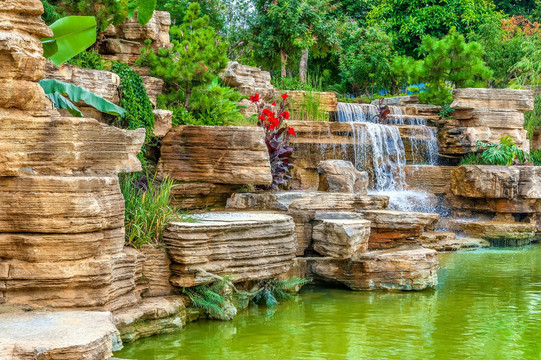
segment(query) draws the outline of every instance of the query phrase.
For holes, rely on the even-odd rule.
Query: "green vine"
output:
[[[153,134],[154,126],[154,122],[153,107],[150,101],[142,80],[138,73],[133,70],[125,63],[114,63],[111,70],[119,76],[121,80],[120,87],[120,106],[126,110],[126,116],[123,118],[119,118],[117,126],[128,129],[137,129],[143,127],[147,130],[147,140],[148,142]]]

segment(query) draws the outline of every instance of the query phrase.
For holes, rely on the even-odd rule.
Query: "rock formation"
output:
[[[261,100],[268,102],[272,102],[275,96],[275,90],[271,82],[271,74],[267,71],[262,71],[261,69],[240,64],[235,61],[229,63],[227,67],[223,72],[221,76],[225,84],[236,89],[238,91],[245,96],[250,96],[256,93],[260,95]]]
[[[184,184],[173,189],[175,203],[181,208],[197,208],[215,205],[225,205],[225,201],[236,189],[243,185],[270,185],[272,181],[268,151],[264,142],[264,129],[253,127],[215,127],[193,126],[181,126],[173,129],[163,139],[161,147],[161,155],[158,165],[158,172],[160,177],[169,176],[173,179]]]
[[[323,256],[328,256],[337,258],[348,259],[358,253],[367,251],[368,247],[368,242],[370,235],[370,221],[363,220],[343,219],[324,219],[318,224],[313,226],[312,237],[314,244],[314,250]]]
[[[139,24],[136,17],[128,19],[118,26],[109,26],[104,34],[105,38],[100,48],[100,52],[105,58],[128,63],[133,66],[141,53],[141,48],[145,47],[145,41],[149,38],[152,42],[150,46],[152,49],[167,48],[171,46],[169,35],[169,29],[171,24],[171,20],[169,12],[163,11],[155,11],[153,16],[149,22],[143,26]]]
[[[54,116],[49,113],[51,105],[37,82],[46,74],[40,39],[52,35],[40,18],[43,8],[40,0],[21,1],[4,1],[0,10],[0,61],[2,68],[0,87],[0,181],[0,303],[13,304],[24,304],[35,307],[100,309],[115,310],[137,302],[142,288],[138,287],[137,278],[141,276],[142,256],[133,249],[124,249],[124,203],[118,182],[118,173],[141,170],[136,156],[144,140],[144,131],[128,131],[109,127],[91,119]],[[79,76],[77,71],[70,68],[66,77],[72,78]]]
[[[172,275],[170,280],[173,285],[178,286],[190,287],[213,281],[216,275],[232,275],[235,282],[273,278],[287,271],[291,265],[291,261],[295,256],[295,232],[293,220],[288,216],[266,213],[211,213],[195,216],[198,222],[190,223],[169,223],[164,234],[164,239],[172,262],[171,269]]]
[[[318,191],[323,191],[347,193],[356,193],[364,195],[367,195],[368,189],[368,174],[365,172],[358,171],[351,162],[340,160],[328,160],[318,163],[319,183]]]
[[[534,100],[532,90],[490,89],[467,88],[465,89],[455,89],[453,93],[454,101],[451,106],[454,110],[453,114],[454,120],[447,121],[444,128],[440,131],[438,137],[440,152],[445,155],[459,157],[474,151],[478,141],[498,143],[503,136],[509,136],[513,138],[516,144],[526,151],[530,150],[526,132],[523,128],[524,120],[524,112],[533,110]]]

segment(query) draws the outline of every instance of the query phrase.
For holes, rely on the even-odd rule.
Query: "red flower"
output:
[[[271,123],[266,126],[271,130],[274,130],[275,126],[275,125]]]
[[[266,120],[266,119],[264,115],[260,115],[258,119],[263,121]]]
[[[291,136],[295,136],[295,132],[293,128],[289,127],[288,128],[288,134],[293,135]]]
[[[270,117],[274,116],[274,112],[270,111],[270,110],[265,108],[264,110],[263,108],[263,114],[269,117]]]
[[[274,117],[271,121],[272,124],[276,127],[278,127],[280,122],[279,119],[275,118]]]
[[[281,113],[280,116],[284,117],[287,121],[290,117],[290,115],[289,111],[285,111]]]
[[[281,96],[283,100],[284,100],[288,98],[288,95],[286,94],[282,94]]]
[[[275,100],[272,104],[272,106],[276,106],[276,102]]]
[[[259,94],[255,93],[254,95],[250,96],[250,100],[252,103],[259,102]]]

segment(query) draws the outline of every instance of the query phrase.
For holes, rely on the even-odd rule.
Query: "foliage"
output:
[[[134,174],[120,174],[120,186],[125,202],[125,242],[137,248],[145,244],[161,244],[163,232],[168,222],[175,221],[191,222],[194,220],[185,214],[180,213],[170,205],[170,201],[171,191],[174,186],[174,182],[170,178],[166,178],[160,181],[158,179],[147,174],[138,173]]]
[[[227,291],[227,287],[232,287],[231,278],[230,276],[219,277],[217,276],[215,281],[193,287],[184,287],[181,291],[189,297],[194,307],[203,309],[207,314],[217,316],[224,315],[223,306],[226,301],[232,301],[232,293]]]
[[[374,92],[383,89],[390,89],[393,83],[393,75],[391,67],[391,59],[394,53],[391,37],[377,27],[370,27],[360,28],[352,24],[341,38],[341,54],[339,67],[342,78],[351,84],[355,84],[360,87],[366,96],[373,96]]]
[[[156,0],[100,0],[96,1],[92,0],[65,1],[64,4],[69,11],[77,13],[93,15],[96,19],[98,25],[97,29],[100,34],[104,33],[108,26],[112,25],[116,26],[123,22],[125,19],[133,17],[136,11],[138,21],[141,25],[145,25],[151,18],[156,5]]]
[[[259,94],[251,95],[251,101],[257,105],[258,119],[257,126],[261,127],[265,129],[265,141],[269,154],[273,181],[270,188],[276,190],[287,185],[287,180],[290,178],[289,173],[289,169],[293,166],[291,158],[294,148],[289,145],[290,138],[295,135],[294,129],[286,125],[285,120],[290,119],[290,113],[286,110],[288,107],[287,93],[281,96],[282,100],[279,105],[274,101],[272,105],[275,111],[265,108],[265,103],[259,99]]]
[[[128,129],[135,129],[143,127],[147,130],[147,139],[153,134],[154,124],[153,106],[150,101],[142,80],[138,73],[125,64],[116,62],[118,63],[114,63],[111,70],[119,76],[121,81],[119,86],[120,92],[120,105],[124,107],[126,111],[126,116],[122,118],[118,119],[118,126]]]
[[[49,25],[62,18],[66,16],[65,12],[63,11],[47,0],[42,0],[43,8],[44,6],[44,11],[42,15],[42,18],[47,25]]]
[[[263,281],[260,289],[256,293],[253,299],[254,303],[262,303],[268,306],[274,306],[278,305],[280,301],[291,301],[294,297],[291,293],[299,287],[307,283],[309,280],[294,277],[284,280],[278,280],[272,279]]]
[[[281,77],[285,77],[285,69],[288,59],[298,55],[302,51],[308,50],[317,57],[326,54],[337,42],[336,33],[337,19],[330,17],[331,4],[330,0],[254,0],[257,14],[251,26],[256,53],[260,60],[269,64],[274,64],[279,60],[282,66]]]
[[[160,49],[155,53],[149,46],[151,42],[147,42],[147,46],[137,64],[149,66],[152,75],[163,79],[168,89],[168,93],[162,96],[160,102],[162,106],[171,107],[177,107],[182,105],[188,109],[190,105],[190,97],[195,87],[207,84],[226,66],[228,61],[226,56],[227,44],[218,37],[215,30],[209,26],[209,20],[207,16],[200,17],[200,6],[196,3],[190,4],[183,23],[180,27],[171,27],[170,31],[172,47],[168,49]]]
[[[531,152],[530,157],[530,159],[534,166],[541,166],[541,149],[538,149]]]
[[[442,106],[442,110],[438,113],[440,117],[441,117],[444,119],[452,119],[452,114],[455,110],[451,108],[449,104],[445,104]]]
[[[53,79],[41,79],[39,83],[46,95],[52,101],[56,108],[66,109],[75,116],[82,117],[82,113],[72,104],[60,99],[64,95],[68,96],[71,101],[83,101],[88,105],[93,107],[102,112],[117,116],[123,116],[126,112],[124,109],[116,105],[89,91],[78,86]]]
[[[385,24],[389,34],[392,38],[396,49],[400,54],[416,57],[422,41],[427,36],[442,38],[454,27],[461,33],[468,33],[475,30],[482,24],[495,17],[502,16],[494,10],[494,6],[491,0],[383,0],[369,12],[367,16],[369,25]]]
[[[50,27],[53,31],[54,35],[50,38],[46,38],[42,39],[44,57],[48,58],[57,66],[61,64],[91,46],[96,40],[96,21],[94,17],[88,16],[68,16],[55,21]]]
[[[535,130],[541,127],[541,95],[535,96],[534,109],[535,110],[525,113],[525,118],[524,127],[528,133],[528,137],[530,140],[534,137]]]
[[[526,16],[531,15],[536,6],[536,0],[495,0],[494,3],[496,5],[496,9],[510,15],[515,15]]]
[[[297,120],[316,121],[328,121],[329,117],[326,111],[322,108],[321,103],[321,95],[312,91],[306,91],[303,98],[302,102],[297,104],[293,104],[295,109],[292,113],[293,118]]]
[[[451,89],[448,85],[459,88],[468,87],[479,87],[485,85],[487,80],[491,78],[492,72],[485,64],[483,58],[483,50],[480,44],[473,42],[466,42],[464,37],[453,29],[441,40],[430,37],[424,37],[420,49],[421,54],[424,55],[424,59],[417,61],[407,57],[397,57],[393,64],[394,71],[398,73],[408,73],[409,83],[425,83],[429,91],[419,93],[420,102],[441,105],[452,103],[452,94]]]
[[[477,143],[476,147],[478,152],[481,152],[480,156],[484,163],[492,165],[502,165],[507,166],[517,164],[523,164],[529,161],[529,154],[524,151],[517,146],[512,138],[508,136],[505,136],[500,139],[500,144],[495,144],[480,142]]]
[[[80,53],[66,62],[69,64],[74,65],[83,68],[99,70],[109,70],[109,68],[106,63],[106,62],[97,50],[88,50]]]

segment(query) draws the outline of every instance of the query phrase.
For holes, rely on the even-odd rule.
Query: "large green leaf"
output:
[[[69,111],[73,116],[78,117],[84,117],[84,114],[70,101],[66,98],[60,93],[56,92],[52,93],[47,93],[45,94],[51,101],[56,109],[65,109]]]
[[[94,17],[90,16],[69,16],[60,19],[53,23],[50,27],[53,31],[54,37],[42,39],[45,57],[50,59],[55,65],[59,65],[85,50],[96,42],[96,21]]]
[[[138,0],[137,3],[137,16],[138,22],[142,25],[144,25],[149,22],[153,15],[156,5],[157,0]]]
[[[95,108],[101,112],[110,114],[116,116],[124,116],[125,112],[123,108],[118,106],[99,96],[85,89],[75,85],[52,79],[42,79],[39,83],[44,90],[45,93],[51,98],[52,94],[58,93],[67,95],[72,101],[84,101],[86,104]]]

